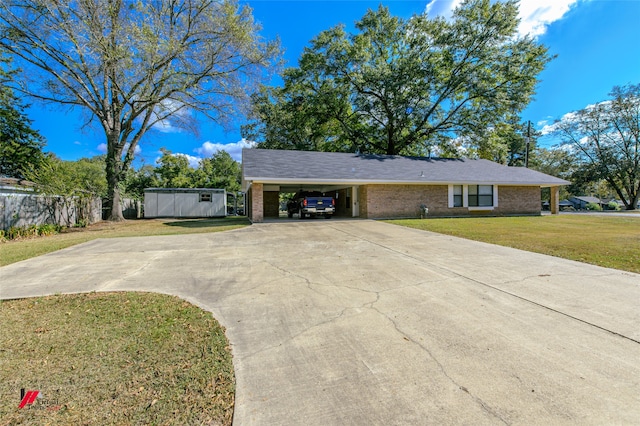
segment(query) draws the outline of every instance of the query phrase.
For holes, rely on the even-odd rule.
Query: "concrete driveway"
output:
[[[232,345],[237,382],[235,425],[558,424],[638,424],[640,417],[640,275],[369,221],[337,221],[313,220],[284,223],[264,223],[227,233],[98,240],[41,257],[0,268],[1,298],[14,298],[65,292],[135,290],[176,294],[212,312],[226,328]]]

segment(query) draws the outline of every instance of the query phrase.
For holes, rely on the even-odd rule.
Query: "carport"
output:
[[[328,196],[332,196],[336,202],[336,210],[335,217],[358,217],[359,213],[358,192],[359,186],[346,184],[340,185],[332,184],[319,180],[295,183],[282,183],[262,184],[263,208],[263,218],[276,218],[280,216],[280,194],[291,194],[301,191],[319,191]],[[252,197],[260,191],[260,183],[254,183],[251,191],[248,191],[247,205],[251,206],[253,201]]]
[[[511,215],[541,215],[541,188],[548,186],[551,190],[550,211],[557,214],[559,186],[570,182],[523,167],[509,167],[486,160],[476,159],[451,159],[325,152],[255,149],[244,149],[242,163],[242,187],[247,196],[247,214],[253,222],[261,222],[266,218],[278,218],[280,209],[280,194],[308,190],[319,191],[336,199],[336,217],[389,218],[409,218],[422,217],[426,211],[430,217],[446,217],[488,215],[496,216]]]

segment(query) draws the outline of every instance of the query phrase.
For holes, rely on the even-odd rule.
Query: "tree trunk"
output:
[[[109,145],[108,149],[106,163],[106,172],[108,188],[108,203],[109,213],[107,217],[108,221],[120,222],[125,220],[122,212],[120,195],[119,182],[120,172],[119,157]]]

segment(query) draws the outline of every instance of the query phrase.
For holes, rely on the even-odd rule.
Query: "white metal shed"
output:
[[[144,217],[148,218],[163,217],[190,218],[201,217],[225,217],[227,212],[226,201],[226,191],[223,189],[199,188],[145,188],[144,193]]]

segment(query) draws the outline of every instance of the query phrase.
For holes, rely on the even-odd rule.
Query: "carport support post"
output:
[[[550,208],[551,214],[558,214],[559,212],[559,186],[553,186],[551,187],[550,188]]]
[[[251,221],[255,223],[256,222],[263,222],[264,218],[264,201],[263,184],[254,182],[251,186]]]

